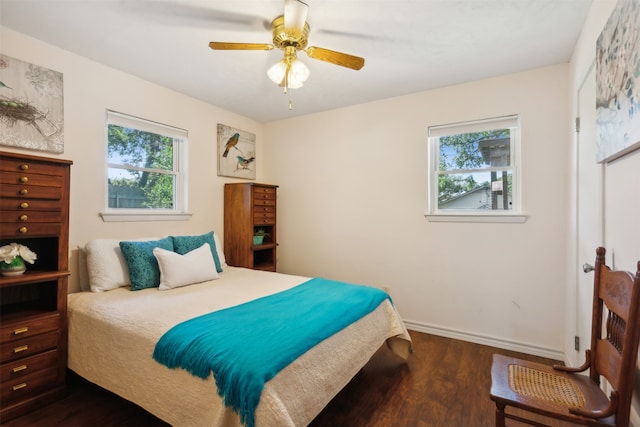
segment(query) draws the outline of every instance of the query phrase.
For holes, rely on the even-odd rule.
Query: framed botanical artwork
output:
[[[596,138],[598,162],[610,162],[640,147],[640,18],[640,0],[618,0],[617,4],[610,16],[597,41],[596,60],[596,111],[597,131]]]
[[[2,128],[0,132],[0,145],[57,153],[64,153],[63,74],[55,71],[0,54],[0,124]]]
[[[217,124],[218,160],[218,175],[238,178],[256,180],[256,159],[255,144],[256,138],[254,134],[221,124]]]

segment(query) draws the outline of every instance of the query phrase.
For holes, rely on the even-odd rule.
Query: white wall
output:
[[[101,237],[128,238],[139,236],[162,236],[170,234],[198,234],[213,230],[223,234],[223,183],[232,179],[217,177],[217,124],[221,123],[255,133],[257,137],[257,158],[262,155],[262,125],[256,122],[102,65],[5,28],[0,28],[3,54],[64,73],[65,152],[58,157],[74,161],[71,171],[70,241],[72,275],[70,281],[70,291],[80,289],[76,272],[77,247],[92,239]],[[189,130],[189,210],[193,215],[189,221],[119,223],[104,223],[97,213],[103,210],[106,198],[106,170],[105,109],[110,109]],[[30,154],[57,157],[49,153],[29,151]],[[5,147],[1,148],[6,151],[22,151]],[[262,168],[257,168],[258,179],[262,174]]]
[[[269,183],[279,184],[279,271],[391,287],[392,297],[410,328],[562,358],[563,346],[565,255],[569,149],[567,138],[568,108],[568,65],[560,65],[278,122],[265,124],[267,176]],[[522,224],[434,223],[425,220],[427,181],[427,126],[507,115],[522,114],[522,156],[523,208],[529,219]]]

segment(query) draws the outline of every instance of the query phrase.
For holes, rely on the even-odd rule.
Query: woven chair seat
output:
[[[583,426],[630,427],[630,418],[640,339],[640,260],[635,274],[622,270],[613,270],[605,264],[605,247],[597,247],[593,291],[590,347],[585,350],[585,359],[582,365],[574,367],[561,365],[552,366],[494,353],[491,369],[491,386],[490,397],[496,403],[495,427],[505,427],[507,419],[516,421],[518,425],[547,426],[539,421],[542,417],[547,424],[552,419]],[[599,386],[605,380],[610,389],[607,393]]]
[[[576,407],[581,408],[585,406],[585,400],[583,394],[573,380],[563,376],[523,366],[511,364],[508,368],[509,387],[515,392],[525,396],[544,400],[566,405],[570,407]]]

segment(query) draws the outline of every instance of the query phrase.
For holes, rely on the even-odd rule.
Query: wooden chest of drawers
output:
[[[61,231],[63,204],[69,199],[64,197],[64,170],[52,164],[21,158],[15,158],[3,157],[0,163],[0,234],[2,238],[32,236],[37,235],[59,235]]]
[[[276,226],[277,214],[277,190],[278,186],[254,183],[225,184],[225,202],[224,249],[226,260],[229,265],[269,271],[276,271],[276,262],[277,234]],[[265,234],[264,241],[258,245],[253,244],[253,237],[260,228]]]
[[[70,161],[19,154],[1,152],[0,157],[0,246],[15,242],[26,246],[38,255],[34,265],[27,264],[27,270],[22,276],[0,277],[0,420],[5,421],[62,397],[66,392],[67,320],[66,308],[68,268],[69,203]]]

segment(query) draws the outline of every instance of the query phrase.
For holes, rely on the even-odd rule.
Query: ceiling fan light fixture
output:
[[[310,75],[310,72],[307,66],[299,60],[295,60],[291,65],[289,73],[289,82],[291,83],[295,82],[299,82],[300,86],[307,80]]]
[[[284,58],[268,69],[267,73],[270,79],[282,88],[286,95],[289,89],[301,88],[310,75],[309,69],[297,59],[297,51],[304,51],[309,58],[330,63],[355,70],[360,70],[364,65],[364,58],[315,46],[308,47],[308,39],[310,31],[310,27],[306,20],[309,6],[301,0],[284,0],[284,14],[276,17],[271,23],[273,44],[255,43],[221,42],[214,41],[209,43],[210,48],[217,50],[270,50],[276,48],[284,51]],[[289,108],[291,109],[291,99]]]
[[[274,65],[267,71],[267,74],[272,81],[282,87],[294,89],[302,87],[304,82],[308,79],[310,72],[307,66],[300,61],[294,58],[293,60],[289,61],[285,58]]]

